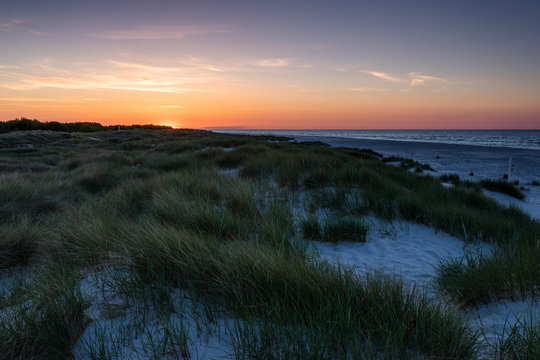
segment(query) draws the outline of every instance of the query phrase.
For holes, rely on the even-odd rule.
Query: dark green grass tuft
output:
[[[466,188],[472,188],[476,190],[480,190],[480,187],[493,191],[504,193],[518,199],[524,199],[525,197],[521,190],[517,187],[515,183],[511,183],[505,180],[501,180],[483,179],[478,182],[468,181],[469,180],[463,181],[461,180],[458,174],[442,174],[439,178],[441,182],[449,182],[456,186],[460,186]]]
[[[363,221],[353,217],[346,216],[344,217],[339,217],[327,219],[324,225],[324,235],[323,240],[333,242],[341,241],[364,242],[366,241],[368,231],[368,227]]]
[[[194,287],[199,291],[221,299],[241,316],[269,321],[274,329],[300,331],[304,334],[313,334],[311,343],[317,346],[310,350],[333,355],[339,357],[360,339],[375,344],[389,356],[405,357],[409,351],[417,352],[433,357],[438,356],[452,358],[473,358],[476,351],[476,338],[454,312],[430,301],[418,293],[407,293],[399,282],[371,277],[360,279],[348,270],[339,270],[323,262],[306,263],[302,257],[287,255],[263,244],[236,242],[223,246],[211,241],[198,239],[155,224],[149,224],[143,228],[127,230],[132,236],[127,244],[128,254],[140,275],[172,280],[182,286]],[[277,338],[282,341],[275,345],[278,352],[287,351],[287,339]],[[299,351],[294,353],[303,358],[307,356]]]
[[[507,181],[501,180],[496,180],[484,179],[480,181],[481,186],[489,190],[503,193],[521,200],[525,198],[525,194],[514,184]]]
[[[499,341],[496,345],[496,355],[497,359],[513,360],[530,359],[540,359],[540,325],[537,318],[530,314],[525,318],[520,319],[516,324],[508,324],[504,334],[499,337]]]
[[[396,156],[390,156],[382,158],[382,161],[387,162],[399,162],[401,166],[402,167],[406,169],[415,169],[416,172],[423,172],[424,170],[435,171],[430,165],[421,163],[412,159]]]
[[[0,270],[18,265],[28,265],[38,251],[39,241],[46,237],[45,233],[48,231],[45,227],[34,224],[27,218],[22,218],[10,224],[0,225]]]
[[[442,182],[449,182],[455,185],[456,186],[460,184],[461,180],[458,174],[443,174],[439,176],[439,178],[441,181]]]
[[[534,244],[522,244],[518,246],[504,246],[490,254],[485,254],[464,259],[454,259],[446,260],[440,263],[437,270],[437,282],[440,289],[453,297],[460,303],[464,305],[474,305],[491,301],[495,299],[524,299],[529,296],[538,296],[538,291],[536,285],[540,276],[540,270],[538,266],[538,246]]]
[[[315,216],[309,216],[306,218],[302,219],[301,224],[301,228],[304,238],[311,240],[322,240],[323,236],[321,225],[318,218]]]
[[[0,347],[1,359],[66,359],[70,357],[73,346],[88,323],[88,319],[84,314],[85,304],[78,288],[76,270],[68,265],[66,266],[57,263],[40,270],[41,274],[32,279],[27,291],[21,299],[21,303],[13,306],[3,312],[0,324]]]
[[[53,173],[35,174],[29,174],[23,175],[19,173],[0,175],[0,221],[8,222],[20,217],[40,218],[62,210],[69,204],[75,201],[78,195],[74,193],[72,184],[57,174]]]

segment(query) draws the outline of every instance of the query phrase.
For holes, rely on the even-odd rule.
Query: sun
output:
[[[167,120],[159,123],[159,125],[166,126],[170,127],[174,129],[178,129],[179,128],[178,124],[175,121]]]

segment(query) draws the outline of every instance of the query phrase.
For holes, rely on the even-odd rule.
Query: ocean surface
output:
[[[472,145],[490,147],[500,147],[522,149],[540,150],[540,130],[262,130],[234,129],[228,130],[220,129],[215,131],[241,134],[260,135],[274,135],[294,137],[310,137],[333,138],[380,140],[445,144],[468,145]]]

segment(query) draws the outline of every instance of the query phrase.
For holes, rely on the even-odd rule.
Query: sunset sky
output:
[[[105,124],[136,124],[149,123],[195,128],[209,127],[373,129],[394,128],[540,128],[540,1],[291,1],[182,1],[54,1],[20,1],[2,1],[0,8],[0,120],[28,117],[46,121],[96,121]]]

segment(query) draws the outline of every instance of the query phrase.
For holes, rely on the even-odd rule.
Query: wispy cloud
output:
[[[135,71],[140,74],[144,73],[159,74],[165,74],[175,72],[177,72],[179,69],[175,67],[168,67],[148,65],[134,62],[126,62],[113,60],[109,60],[109,62],[119,68],[125,69],[129,71]]]
[[[273,58],[269,59],[262,59],[255,62],[253,64],[258,66],[265,67],[282,67],[289,66],[292,62],[293,61],[289,58]]]
[[[0,20],[0,32],[22,31],[30,33],[34,35],[48,35],[49,33],[29,28],[24,26],[30,22],[28,19],[20,18],[11,18],[7,19]]]
[[[375,92],[390,91],[390,89],[378,88],[359,87],[354,87],[356,88],[352,88],[348,89],[351,91],[358,92]]]
[[[26,31],[34,35],[41,36],[50,35],[50,33],[49,32],[39,31],[32,29],[27,29]]]
[[[62,101],[64,102],[73,100],[73,98],[62,97],[60,98],[48,98],[26,97],[0,97],[0,101],[11,102],[55,102]]]
[[[12,19],[8,19],[0,20],[0,31],[10,31],[27,22],[27,20],[26,19],[16,18],[10,18]]]
[[[104,63],[83,65],[84,71],[77,69],[72,70],[58,69],[52,66],[48,61],[42,64],[36,64],[14,72],[0,71],[4,76],[0,80],[0,88],[5,88],[13,90],[28,90],[42,88],[77,89],[109,89],[139,91],[175,93],[208,91],[208,84],[214,84],[224,79],[222,75],[216,76],[214,72],[205,71],[193,66],[186,66],[181,64],[177,66],[158,66],[134,62],[125,62],[113,60]]]
[[[283,57],[277,57],[273,58],[269,58],[254,60],[250,60],[236,64],[236,68],[235,71],[245,72],[260,71],[268,71],[272,69],[284,68],[295,69],[312,69],[314,66],[308,63],[299,63],[294,60],[295,59]]]
[[[42,88],[78,89],[80,90],[107,89],[137,91],[174,93],[178,93],[192,91],[200,91],[200,89],[188,87],[181,87],[173,81],[159,81],[142,79],[140,80],[131,80],[110,76],[105,76],[98,78],[88,78],[84,79],[53,77],[31,77],[24,79],[24,83],[10,86],[13,89],[24,90]]]
[[[433,88],[437,88],[439,92],[446,89],[448,85],[453,84],[450,80],[439,76],[429,75],[422,72],[410,72],[407,74],[394,75],[389,73],[371,70],[365,70],[357,65],[343,65],[334,68],[334,71],[341,72],[359,72],[367,74],[380,79],[408,86],[409,87],[399,89],[395,88],[394,91],[407,92],[412,91],[415,87],[426,86]],[[348,89],[352,91],[380,91],[373,88],[361,87]]]
[[[171,39],[180,39],[192,36],[209,34],[226,33],[231,32],[231,29],[227,27],[214,25],[208,26],[151,26],[143,25],[131,29],[119,30],[113,30],[105,32],[92,34],[92,36],[102,38],[114,40],[148,40]]]
[[[187,59],[182,61],[182,64],[186,66],[190,66],[201,70],[205,70],[213,72],[222,72],[226,71],[223,67],[215,64],[213,64],[203,59],[193,56],[192,56]]]
[[[387,73],[375,71],[363,70],[362,72],[385,80],[399,82],[397,81],[402,81],[402,80]]]
[[[408,74],[410,81],[410,86],[416,86],[430,84],[436,84],[438,85],[443,84],[447,84],[449,81],[446,79],[429,75],[426,75],[420,72],[412,72]]]

